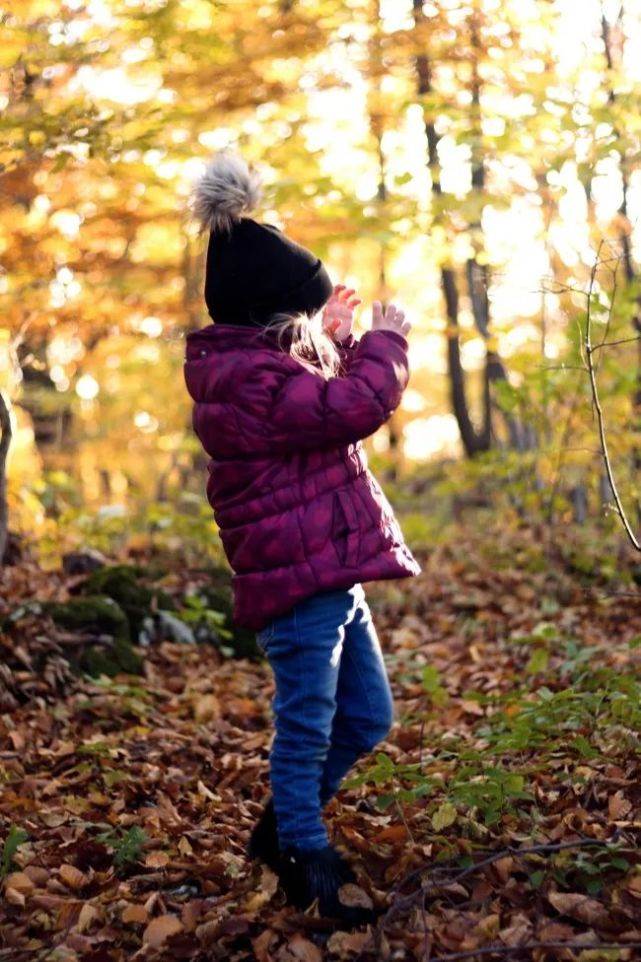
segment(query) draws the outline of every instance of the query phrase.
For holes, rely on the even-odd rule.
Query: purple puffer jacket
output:
[[[404,543],[402,533],[384,493],[367,468],[366,454],[361,442],[383,424],[398,405],[408,380],[407,343],[403,335],[387,331],[371,331],[342,347],[342,375],[328,379],[292,358],[266,332],[243,326],[213,324],[187,335],[184,373],[188,390],[194,401],[193,427],[210,459],[207,491],[227,557],[233,570],[234,614],[236,624],[258,630],[302,600],[320,591],[350,587],[355,583],[417,575],[421,569]]]

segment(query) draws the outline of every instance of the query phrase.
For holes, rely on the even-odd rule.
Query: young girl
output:
[[[290,901],[302,908],[318,899],[320,912],[353,924],[371,920],[371,912],[341,904],[338,889],[355,875],[330,843],[320,812],[355,761],[387,735],[393,720],[392,699],[381,652],[361,582],[416,575],[421,569],[406,546],[389,503],[368,469],[362,441],[385,423],[399,403],[408,379],[406,336],[410,327],[401,310],[374,303],[371,329],[358,342],[351,333],[353,309],[359,301],[341,285],[334,287],[321,261],[272,225],[259,223],[247,216],[260,200],[259,180],[239,156],[223,152],[213,158],[194,190],[194,214],[210,229],[204,298],[214,323],[187,336],[185,378],[194,405],[193,426],[210,459],[207,492],[233,574],[235,622],[257,631],[257,641],[274,671],[275,736],[269,760],[272,796],[250,838],[249,856],[262,859],[277,871]]]

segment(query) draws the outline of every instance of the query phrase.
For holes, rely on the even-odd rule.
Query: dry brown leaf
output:
[[[121,918],[124,923],[146,923],[148,919],[148,912],[144,905],[139,904],[131,904],[126,906],[122,913]]]
[[[641,874],[636,874],[626,881],[626,888],[629,893],[636,898],[641,898]]]
[[[537,937],[543,941],[566,941],[572,939],[575,934],[575,929],[567,924],[554,921],[547,921],[541,927],[537,929]]]
[[[271,929],[265,929],[259,936],[252,940],[252,946],[256,962],[272,962],[273,957],[269,951],[276,937],[276,933]]]
[[[482,918],[475,927],[474,931],[482,935],[487,939],[493,939],[499,931],[500,927],[500,916],[495,913],[491,913]]]
[[[403,842],[407,840],[408,835],[407,830],[403,824],[396,824],[394,825],[386,826],[379,832],[372,836],[372,841],[376,843],[385,842]]]
[[[214,694],[207,694],[199,698],[194,704],[193,708],[195,720],[200,723],[204,723],[221,717],[221,707],[219,699]]]
[[[21,908],[25,908],[25,896],[20,892],[8,886],[4,892],[4,897],[6,901]]]
[[[26,896],[28,896],[35,888],[33,881],[25,872],[15,872],[8,875],[5,880],[5,887],[10,888]]]
[[[93,922],[99,918],[101,914],[99,908],[89,903],[85,903],[82,907],[76,924],[77,931],[81,933],[85,932],[90,927]]]
[[[71,864],[63,863],[59,869],[59,874],[61,879],[68,888],[75,890],[79,890],[88,882],[86,875],[77,868]]]
[[[193,849],[187,837],[186,836],[182,836],[178,844],[178,849],[181,854],[186,857],[195,855]]]
[[[607,922],[609,915],[602,903],[585,895],[578,893],[570,893],[550,892],[547,897],[550,903],[559,913],[589,924],[602,924]]]
[[[506,883],[512,873],[514,866],[514,859],[510,856],[506,856],[494,862],[494,869],[502,882]]]
[[[330,937],[327,944],[329,951],[343,958],[347,957],[351,954],[361,954],[372,941],[372,936],[370,932],[356,932],[336,931]]]
[[[181,920],[175,915],[165,914],[152,919],[144,930],[142,939],[144,944],[148,945],[154,948],[160,948],[169,937],[182,931],[183,927]]]
[[[526,916],[520,914],[513,917],[509,926],[499,931],[498,936],[505,945],[513,947],[521,945],[531,937],[532,931],[532,925],[530,921]]]
[[[158,869],[166,867],[169,863],[170,859],[168,853],[159,850],[157,851],[153,851],[148,853],[145,858],[145,866],[151,868]]]
[[[622,790],[618,790],[615,794],[611,795],[608,800],[608,813],[610,818],[615,821],[623,819],[629,814],[632,808],[632,804],[624,795]]]
[[[321,952],[319,948],[299,933],[296,933],[289,941],[285,947],[292,958],[301,962],[323,962]]]
[[[338,895],[340,903],[349,907],[357,907],[369,909],[373,909],[373,903],[369,895],[360,887],[353,883],[348,883],[340,887]]]

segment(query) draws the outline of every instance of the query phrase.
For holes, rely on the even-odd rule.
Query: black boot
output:
[[[332,846],[328,845],[322,849],[306,850],[290,847],[283,850],[280,861],[279,876],[289,902],[301,909],[306,909],[317,898],[320,915],[337,919],[351,927],[359,926],[375,922],[376,914],[374,910],[356,906],[347,906],[340,901],[339,890],[344,884],[355,882],[355,876],[350,866]]]
[[[248,845],[247,854],[250,859],[259,859],[269,866],[273,871],[278,872],[280,855],[278,844],[276,816],[272,797],[270,797],[257,823],[252,831]]]

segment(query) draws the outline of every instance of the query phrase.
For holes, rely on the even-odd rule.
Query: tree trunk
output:
[[[8,539],[8,513],[7,490],[7,477],[6,473],[8,452],[12,434],[9,409],[0,391],[0,565],[1,567]]]
[[[459,293],[456,274],[453,267],[445,265],[441,270],[441,283],[448,321],[447,338],[447,358],[451,400],[466,456],[472,457],[491,448],[494,442],[493,419],[492,383],[507,376],[504,366],[497,353],[489,349],[490,329],[490,309],[488,293],[488,269],[474,255],[466,264],[467,289],[476,328],[486,344],[486,354],[483,375],[482,408],[482,424],[478,431],[474,426],[466,393],[465,374],[461,361],[459,318]],[[438,150],[439,136],[432,121],[426,118],[425,127],[432,194],[436,199],[442,196]],[[420,52],[415,58],[418,96],[424,97],[433,91],[431,65],[426,55]],[[472,109],[474,132],[480,136],[480,81],[477,61],[473,65],[472,88]],[[483,192],[485,185],[485,169],[482,153],[472,145],[472,189]],[[511,446],[521,449],[530,439],[513,419],[504,416]],[[426,23],[422,0],[412,0],[415,27]],[[482,247],[482,227],[480,221],[470,224],[470,231],[477,247]],[[477,23],[472,19],[472,47],[479,48]]]
[[[631,225],[628,212],[629,180],[625,151],[620,149],[620,169],[622,181],[622,199],[618,212],[620,226],[618,232],[624,276],[627,284],[632,284],[637,278],[637,272],[633,257],[631,242]],[[611,85],[609,75],[616,65],[610,24],[602,11],[601,22],[601,30],[607,70],[606,85],[609,106],[616,104],[617,95]],[[637,357],[635,386],[632,397],[633,422],[637,431],[641,431],[641,340],[637,345]],[[637,298],[636,310],[632,318],[632,325],[636,335],[641,335],[641,298]],[[636,476],[641,469],[641,449],[635,444],[632,451],[632,470]],[[637,499],[636,508],[637,519],[641,522],[641,500]],[[622,3],[617,18],[617,25],[622,23],[624,8]],[[618,141],[621,136],[619,129],[614,124],[613,131]]]

